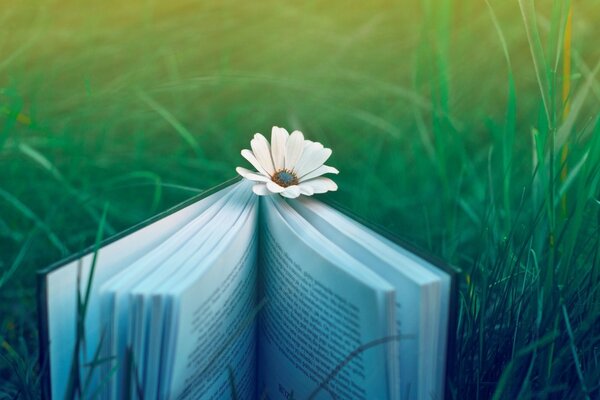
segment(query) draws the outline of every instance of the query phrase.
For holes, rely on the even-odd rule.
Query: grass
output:
[[[381,224],[458,266],[461,286],[456,365],[450,376],[454,398],[592,398],[600,396],[600,126],[598,111],[600,90],[597,12],[590,2],[533,1],[425,0],[392,4],[380,0],[350,7],[344,2],[284,3],[269,1],[253,4],[231,1],[194,3],[184,0],[157,2],[150,0],[136,4],[115,2],[31,1],[0,9],[0,111],[0,398],[38,398],[37,341],[34,270],[94,243],[106,204],[110,204],[101,235],[115,233],[234,175],[234,167],[243,163],[239,153],[255,131],[266,133],[273,124],[302,130],[309,138],[323,142],[334,150],[331,163],[339,169],[337,200],[368,219]],[[569,6],[572,10],[572,26],[567,28]]]

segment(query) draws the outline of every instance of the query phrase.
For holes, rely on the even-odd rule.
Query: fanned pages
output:
[[[85,385],[78,384],[84,398],[123,399],[306,399],[443,399],[448,335],[452,328],[452,277],[443,267],[379,234],[341,212],[315,199],[286,200],[279,196],[255,196],[252,184],[246,181],[229,182],[162,215],[127,233],[105,241],[97,251],[93,277],[90,273],[95,252],[91,250],[41,272],[40,279],[40,328],[45,365],[44,398],[62,399],[73,384],[72,373],[85,378]],[[86,315],[77,315],[79,293],[90,281],[92,290]],[[77,318],[83,318],[83,332],[77,333]]]

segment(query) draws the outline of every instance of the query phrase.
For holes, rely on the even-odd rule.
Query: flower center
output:
[[[290,170],[282,169],[284,170],[277,171],[272,177],[272,181],[285,188],[286,187],[299,184],[298,179],[294,172]]]

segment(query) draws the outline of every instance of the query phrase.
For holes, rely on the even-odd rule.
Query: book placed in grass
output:
[[[39,279],[39,305],[44,397],[58,399],[74,395],[79,398],[210,399],[296,399],[319,398],[360,399],[443,399],[446,365],[451,352],[454,313],[452,273],[431,258],[371,228],[326,203],[309,197],[287,200],[279,196],[256,196],[249,181],[236,179],[211,190],[128,231],[40,272]]]

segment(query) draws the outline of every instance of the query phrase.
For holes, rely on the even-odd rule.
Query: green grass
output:
[[[0,9],[0,216],[0,398],[36,398],[38,394],[35,270],[94,243],[105,205],[109,204],[103,235],[113,234],[228,178],[243,161],[239,153],[255,132],[268,133],[272,124],[302,130],[308,138],[323,142],[334,150],[330,164],[339,168],[339,191],[331,195],[363,217],[383,225],[459,267],[461,288],[456,364],[450,376],[455,398],[592,398],[600,396],[600,154],[600,77],[593,74],[600,57],[598,15],[593,2],[574,2],[570,115],[562,119],[562,42],[567,2],[546,0],[534,1],[428,0],[393,3],[377,1],[351,6],[342,1],[293,3],[176,0],[169,2],[148,1],[138,3],[53,1],[20,2]],[[560,157],[565,144],[569,146],[565,164]]]

